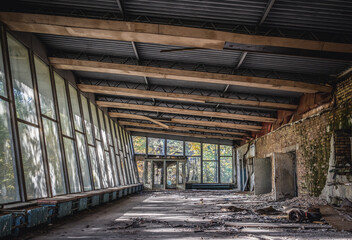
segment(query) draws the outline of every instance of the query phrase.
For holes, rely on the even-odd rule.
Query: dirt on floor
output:
[[[284,201],[273,201],[270,195],[255,196],[247,193],[237,193],[233,191],[214,191],[188,190],[181,191],[145,192],[128,198],[119,202],[109,204],[87,214],[83,213],[79,219],[75,216],[76,221],[69,219],[61,222],[44,232],[34,234],[29,238],[38,239],[64,239],[68,238],[91,239],[225,239],[258,239],[262,240],[273,239],[352,239],[352,233],[344,231],[337,231],[323,219],[312,222],[305,220],[301,222],[293,222],[289,220],[287,212],[293,208],[305,211],[314,206],[322,205],[326,203],[316,198],[296,198]]]

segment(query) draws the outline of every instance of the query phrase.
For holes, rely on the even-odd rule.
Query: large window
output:
[[[47,153],[47,157],[49,165],[52,191],[53,196],[58,195],[65,194],[66,192],[63,167],[62,162],[62,157],[59,142],[57,123],[43,117],[43,124]]]
[[[31,199],[47,197],[47,189],[44,170],[43,163],[43,158],[41,149],[39,133],[39,129],[35,127],[19,122],[18,125],[20,135],[21,143],[21,155],[23,167],[27,195],[27,199]]]
[[[182,156],[184,155],[183,150],[183,141],[173,140],[168,139],[167,142],[167,155],[176,156]]]
[[[221,183],[233,183],[233,165],[232,150],[232,146],[222,145],[220,145],[220,179]]]
[[[17,180],[15,164],[14,160],[13,147],[12,135],[10,131],[11,127],[9,114],[8,103],[0,99],[0,204],[17,201],[19,201],[18,185]]]
[[[9,57],[9,64],[4,64],[3,47],[0,37],[0,204],[29,200],[98,189],[134,183],[137,181],[137,170],[132,158],[134,153],[132,139],[129,134],[85,96],[72,84],[51,69],[49,65],[18,40],[7,32],[5,38],[8,48],[5,55]],[[151,150],[152,154],[157,154],[165,155],[165,139],[155,139],[160,145]],[[146,154],[146,138],[142,138],[141,142],[143,154]],[[176,155],[183,151],[181,146],[176,146],[174,151]],[[13,89],[9,89],[8,81],[12,82]],[[25,197],[19,190],[24,189]],[[21,174],[17,173],[17,169],[21,170]]]
[[[203,156],[203,183],[217,183],[218,181],[218,145],[216,144],[212,144],[204,143],[202,144]]]
[[[165,155],[165,139],[155,138],[148,138],[148,154],[151,155]]]
[[[146,137],[137,136],[133,136],[133,141],[134,153],[137,154],[146,154]]]
[[[10,60],[11,72],[16,108],[17,117],[28,122],[32,123],[37,124],[37,119],[35,102],[33,86],[31,71],[29,61],[29,54],[27,49],[10,35],[8,33],[8,44]]]
[[[186,167],[186,182],[193,183],[200,183],[201,181],[201,143],[195,142],[185,142],[185,153],[188,158],[187,160]]]

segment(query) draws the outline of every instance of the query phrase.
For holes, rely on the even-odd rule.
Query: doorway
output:
[[[177,179],[177,166],[176,162],[167,162],[166,177],[166,188],[169,189],[176,189]]]

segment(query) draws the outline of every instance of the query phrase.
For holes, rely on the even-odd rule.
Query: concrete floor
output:
[[[290,225],[287,219],[277,216],[260,216],[253,209],[257,207],[269,206],[270,202],[252,195],[242,194],[226,191],[189,191],[179,192],[175,191],[163,192],[149,192],[131,196],[113,203],[108,204],[59,221],[52,225],[43,227],[34,231],[29,232],[21,237],[25,239],[141,239],[254,239],[262,240],[273,239],[352,239],[352,233],[334,231],[329,225],[311,224],[299,224],[299,228],[291,227],[279,227],[283,224]],[[235,206],[246,210],[235,212],[227,212],[223,209],[229,206]],[[239,226],[228,226],[234,224]]]

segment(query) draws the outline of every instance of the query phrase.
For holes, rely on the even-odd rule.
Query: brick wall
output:
[[[350,78],[337,85],[334,95],[334,99],[331,107],[313,116],[283,126],[272,132],[261,137],[256,140],[256,158],[263,158],[274,152],[290,152],[294,151],[296,153],[297,169],[297,173],[298,195],[312,195],[319,196],[326,182],[329,166],[329,160],[331,153],[331,139],[333,135],[336,143],[333,147],[338,161],[344,164],[351,164],[351,149],[349,139],[351,135],[352,117],[352,78]]]

